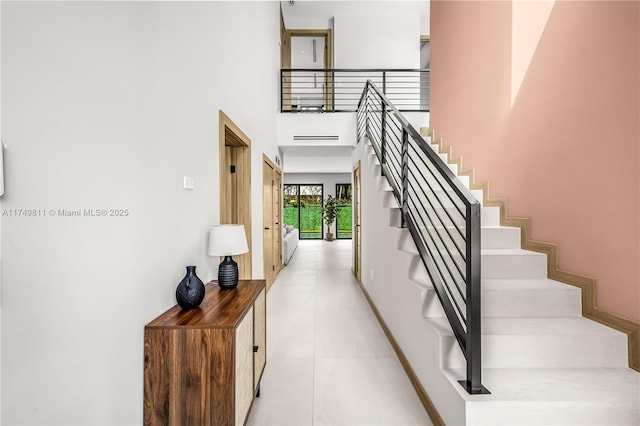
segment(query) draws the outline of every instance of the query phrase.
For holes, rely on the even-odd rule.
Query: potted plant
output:
[[[325,200],[322,207],[322,216],[324,221],[327,226],[326,239],[328,241],[334,241],[334,236],[331,232],[331,226],[335,220],[337,215],[337,200],[333,196],[329,195]]]

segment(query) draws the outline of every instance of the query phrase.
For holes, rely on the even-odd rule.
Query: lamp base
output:
[[[219,267],[218,276],[218,285],[223,289],[233,289],[237,287],[239,274],[238,271],[237,263],[233,260],[231,256],[225,256],[224,260],[220,263]]]

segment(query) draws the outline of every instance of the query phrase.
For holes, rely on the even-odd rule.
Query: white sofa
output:
[[[282,229],[283,235],[282,242],[283,240],[283,262],[285,265],[288,264],[294,252],[298,245],[299,239],[299,230],[288,225],[284,225]]]

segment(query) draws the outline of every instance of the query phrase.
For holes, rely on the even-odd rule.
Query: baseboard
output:
[[[624,333],[628,335],[628,364],[630,368],[640,372],[640,323],[626,319],[602,310],[597,307],[596,292],[596,279],[562,270],[557,267],[557,244],[535,241],[530,238],[530,220],[526,218],[507,217],[507,199],[495,199],[489,197],[489,182],[475,183],[474,168],[462,171],[462,156],[453,159],[452,146],[444,150],[441,136],[437,141],[433,129],[422,128],[420,134],[432,137],[432,143],[439,145],[439,152],[448,154],[449,163],[458,165],[459,174],[469,177],[471,189],[482,189],[484,196],[483,205],[489,207],[500,207],[500,223],[504,226],[517,227],[521,228],[521,245],[523,249],[539,252],[547,255],[547,272],[548,278],[581,288],[582,292],[582,312],[583,316]]]
[[[444,426],[444,423],[437,410],[433,404],[418,378],[391,331],[385,322],[368,292],[359,280],[356,279],[364,295],[386,336],[397,356],[427,413],[435,426]]]

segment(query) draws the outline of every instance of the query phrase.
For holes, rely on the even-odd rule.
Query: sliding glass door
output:
[[[338,208],[336,223],[337,231],[335,236],[339,239],[352,239],[352,188],[351,184],[336,184],[336,197]]]
[[[291,225],[298,229],[300,233],[300,239],[323,239],[323,233],[322,209],[323,193],[323,184],[284,184],[284,221],[285,225]]]

